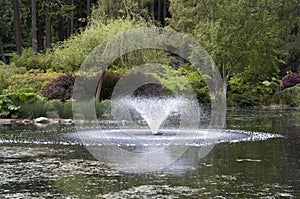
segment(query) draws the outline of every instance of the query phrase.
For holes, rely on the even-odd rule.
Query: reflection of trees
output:
[[[299,134],[300,130],[300,111],[298,110],[291,110],[289,111],[285,111],[282,115],[282,116],[280,120],[280,131],[284,134],[285,138],[282,142],[283,144],[284,157],[285,157],[288,164],[285,172],[286,172],[290,175],[286,175],[290,181],[291,185],[295,191],[300,189],[300,184],[296,182],[299,181],[300,177],[299,172],[299,164],[296,164],[299,162],[300,156]]]

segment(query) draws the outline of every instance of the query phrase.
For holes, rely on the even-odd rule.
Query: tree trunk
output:
[[[87,0],[87,18],[88,20],[91,16],[91,0]]]
[[[58,35],[59,41],[63,41],[64,39],[64,25],[62,20],[62,16],[60,14],[58,24],[59,27],[58,28]]]
[[[167,10],[167,0],[163,0],[163,24],[162,24],[165,28],[166,24]]]
[[[45,47],[46,49],[51,47],[51,23],[50,18],[49,3],[50,3],[49,0],[47,0],[45,11],[46,18],[45,22],[46,30],[45,29],[46,35],[46,40]]]
[[[109,15],[111,19],[113,16],[113,10],[114,0],[110,0],[109,3]]]
[[[70,26],[71,26],[70,29],[71,36],[74,32],[74,11],[72,10],[70,22],[71,23]],[[72,6],[74,6],[74,0],[71,1]]]
[[[3,43],[1,39],[0,40],[0,47],[1,55],[1,59],[5,64],[6,62],[5,55],[4,54]]]
[[[66,37],[67,39],[70,35],[70,28],[71,30],[70,26],[71,28],[70,23],[70,19],[68,19],[67,22],[67,27],[66,31],[67,29],[66,33]]]
[[[16,49],[18,55],[19,53],[19,56],[22,52],[22,35],[20,21],[20,13],[18,0],[14,0],[14,19],[15,29],[16,45]]]
[[[161,0],[158,0],[157,14],[157,21],[162,22],[161,19]]]
[[[152,0],[151,5],[151,18],[153,22],[155,20],[155,16],[154,5],[155,2],[156,1]]]
[[[36,0],[31,0],[32,11],[31,15],[32,15],[31,21],[32,25],[32,48],[34,53],[37,53],[37,15],[36,10],[37,12],[36,7]]]
[[[96,93],[95,100],[97,103],[100,102],[101,91],[102,87],[103,81],[105,77],[106,72],[104,71],[101,77],[100,76],[100,80],[99,80]]]
[[[211,23],[214,23],[214,6],[211,2],[211,14],[210,12],[211,18]]]

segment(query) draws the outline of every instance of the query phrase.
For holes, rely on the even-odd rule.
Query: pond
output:
[[[284,136],[270,139],[242,142],[223,142],[216,144],[209,154],[203,158],[195,160],[192,164],[183,164],[182,169],[145,173],[129,173],[117,171],[106,164],[95,159],[86,148],[78,142],[64,140],[61,136],[75,131],[73,126],[57,126],[39,127],[30,125],[22,126],[17,125],[0,127],[0,198],[224,198],[300,198],[300,110],[229,110],[227,114],[227,128],[231,129],[278,134]],[[189,152],[193,153],[192,147]]]

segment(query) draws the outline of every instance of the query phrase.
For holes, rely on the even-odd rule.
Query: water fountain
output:
[[[197,128],[198,126],[199,120],[203,120],[206,116],[199,106],[195,101],[182,97],[163,97],[159,98],[129,97],[124,97],[113,101],[112,108],[112,114],[116,121],[131,121],[134,123],[128,123],[129,128],[137,128],[141,125],[141,121],[145,121],[150,129],[152,134],[156,134],[160,133],[159,130],[166,121],[167,120],[173,118],[173,126],[178,129],[183,128]]]
[[[98,128],[92,129],[82,129],[75,133],[69,134],[66,136],[80,140],[97,159],[120,171],[132,173],[137,173],[159,171],[170,168],[179,168],[184,171],[184,165],[188,165],[196,163],[195,158],[200,160],[207,155],[216,144],[227,142],[234,142],[262,140],[279,136],[278,135],[234,130],[214,129],[210,128],[211,119],[199,105],[197,101],[182,97],[161,97],[151,98],[126,96],[112,100],[111,111],[114,121],[117,126],[103,125]],[[193,150],[193,155],[197,151],[197,156],[184,155],[190,150]],[[185,161],[179,161],[182,157]]]

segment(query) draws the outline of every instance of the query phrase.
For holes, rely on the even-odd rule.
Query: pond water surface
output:
[[[300,198],[300,110],[244,111],[227,111],[227,128],[232,129],[270,133],[285,136],[264,140],[241,142],[226,142],[215,145],[211,152],[204,158],[195,160],[192,164],[188,164],[178,173],[178,169],[162,171],[153,173],[144,173],[136,174],[119,172],[94,158],[85,147],[78,143],[61,140],[58,135],[75,131],[73,127],[55,126],[42,127],[30,126],[15,126],[0,127],[0,198],[259,198]],[[188,153],[193,154],[194,149],[190,148]]]

